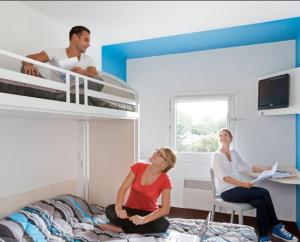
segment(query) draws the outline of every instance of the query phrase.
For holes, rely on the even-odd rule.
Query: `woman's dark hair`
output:
[[[90,35],[90,30],[83,26],[75,26],[70,30],[69,34],[69,38],[70,42],[73,35],[74,34],[78,35],[79,36],[81,35],[83,31],[85,31],[89,33]]]

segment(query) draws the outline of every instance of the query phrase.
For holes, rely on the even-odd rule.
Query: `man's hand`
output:
[[[128,218],[128,216],[126,210],[122,209],[116,209],[116,213],[117,217],[122,218],[120,219],[124,219]]]
[[[82,75],[86,75],[86,70],[80,67],[74,67],[70,70],[72,71]]]
[[[23,65],[24,73],[27,74],[35,76],[40,76],[40,74],[37,68],[33,65],[29,63],[26,63]]]
[[[145,218],[141,216],[137,215],[135,215],[129,218],[130,222],[131,221],[136,225],[142,225],[146,223]]]

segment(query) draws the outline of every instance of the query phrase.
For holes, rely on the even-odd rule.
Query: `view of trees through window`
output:
[[[215,152],[218,148],[218,130],[227,127],[228,113],[228,100],[210,99],[212,100],[205,100],[177,101],[175,102],[176,118],[176,148],[178,152]]]

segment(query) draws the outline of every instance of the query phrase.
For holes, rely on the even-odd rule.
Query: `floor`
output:
[[[191,218],[192,219],[205,219],[208,213],[207,211],[198,210],[192,209],[174,208],[172,207],[170,211],[169,217]],[[295,223],[291,222],[281,221],[285,226],[286,229],[294,235],[298,237],[300,240],[300,233]],[[229,222],[230,220],[230,215],[228,214],[220,213],[216,213],[215,217],[215,221],[220,222]],[[244,224],[251,226],[257,229],[256,223],[256,219],[253,217],[244,216]],[[268,227],[270,227],[269,234],[272,239],[272,242],[282,242],[282,240],[275,238],[271,236],[271,226]],[[238,224],[238,218],[236,215],[235,218],[234,222]]]

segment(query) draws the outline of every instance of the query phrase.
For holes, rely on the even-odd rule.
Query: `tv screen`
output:
[[[288,107],[289,105],[289,88],[290,78],[289,74],[282,74],[284,75],[275,76],[270,78],[264,79],[259,81],[258,88],[258,110],[268,109],[283,108]]]

